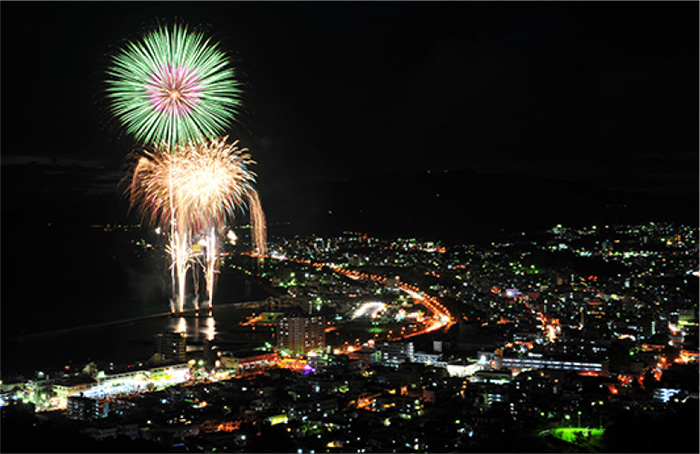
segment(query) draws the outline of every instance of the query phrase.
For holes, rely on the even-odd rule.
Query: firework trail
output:
[[[171,303],[171,309],[174,313],[176,307],[179,312],[183,312],[186,296],[186,277],[187,273],[190,268],[192,253],[186,232],[175,232],[174,236],[171,237],[170,244],[167,248],[171,255],[172,264],[172,268],[175,272],[177,285],[177,299]]]
[[[200,32],[190,31],[186,25],[176,23],[172,27],[162,26],[144,35],[140,40],[128,43],[112,57],[111,65],[107,72],[106,93],[113,113],[121,122],[126,132],[143,144],[165,143],[170,146],[185,145],[190,142],[203,142],[224,132],[238,113],[241,106],[240,97],[242,91],[227,56],[213,40]]]
[[[173,298],[171,302],[171,311],[175,312],[176,308],[181,311],[184,306],[184,288],[177,284],[184,282],[187,270],[190,254],[179,240],[185,233],[176,231],[175,209],[173,204],[172,177],[171,164],[167,158],[170,146],[164,145],[154,153],[145,152],[145,156],[140,157],[132,173],[132,177],[128,192],[131,211],[137,204],[145,220],[152,225],[165,225],[170,224],[170,243],[167,250],[171,257],[171,281],[173,292]],[[162,190],[167,185],[167,198]],[[169,216],[163,216],[165,210],[169,211]],[[161,190],[160,194],[155,193],[156,189]],[[167,173],[162,171],[167,168]]]
[[[218,253],[214,228],[213,226],[207,240],[207,258],[205,270],[206,274],[207,289],[209,298],[208,302],[209,304],[209,308],[211,308],[213,304],[213,295],[214,291],[215,275],[218,271]]]
[[[200,282],[200,278],[199,274],[195,268],[192,274],[194,299],[193,302],[195,309],[199,309]],[[197,244],[202,247],[202,240]],[[197,261],[201,267],[201,263],[198,259]],[[194,245],[193,247],[193,253],[194,251]]]
[[[262,264],[267,253],[266,244],[266,220],[257,191],[250,194],[250,215],[251,227],[253,234],[254,253],[258,256],[258,264]]]
[[[196,262],[202,269],[208,301],[208,308],[212,309],[213,296],[216,274],[218,273],[219,263],[217,259],[219,256],[218,249],[218,245],[216,241],[216,228],[212,226],[210,231],[201,238],[197,244],[198,250],[196,256]],[[199,275],[196,271],[193,275],[195,298],[199,296]],[[195,299],[195,307],[198,310],[197,300]]]
[[[128,191],[131,208],[137,208],[147,222],[156,225],[175,225],[174,231],[171,235],[169,249],[173,263],[172,270],[173,280],[177,282],[177,296],[172,310],[184,310],[186,276],[194,257],[191,244],[194,238],[202,233],[205,237],[206,258],[200,263],[204,271],[209,303],[211,308],[218,260],[217,232],[230,221],[234,220],[236,212],[245,209],[247,200],[251,200],[251,218],[255,227],[253,235],[259,251],[264,251],[265,235],[265,220],[254,185],[256,174],[248,169],[254,163],[246,149],[238,150],[236,141],[228,145],[226,137],[199,144],[190,143],[186,146],[175,146],[173,151],[166,144],[153,152],[145,152],[136,164]]]

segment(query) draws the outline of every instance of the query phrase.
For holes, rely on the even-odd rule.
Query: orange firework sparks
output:
[[[225,224],[234,220],[237,210],[242,212],[249,203],[253,235],[259,257],[265,255],[265,218],[254,186],[256,174],[248,168],[254,163],[246,149],[237,149],[237,141],[229,144],[225,137],[201,144],[176,145],[171,149],[167,144],[157,148],[152,152],[145,152],[136,163],[128,190],[131,207],[139,210],[146,221],[153,225],[170,225],[171,230],[169,251],[172,257],[173,271],[173,288],[178,288],[177,309],[183,311],[185,296],[185,277],[194,255],[192,245],[197,236],[207,238],[198,244],[206,249],[205,259],[198,261],[204,270],[210,307],[212,299],[218,254],[218,244],[216,237]]]
[[[237,210],[242,209],[255,190],[253,186],[257,175],[248,168],[253,163],[247,149],[237,149],[237,141],[229,145],[224,138],[213,140],[204,144],[170,147],[165,145],[152,152],[147,152],[139,160],[134,170],[129,193],[132,208],[137,206],[146,220],[153,224],[167,225],[174,218],[177,223],[184,223],[194,231],[208,227],[214,222],[219,226],[234,217]]]

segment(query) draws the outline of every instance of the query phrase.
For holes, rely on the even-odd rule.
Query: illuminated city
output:
[[[0,371],[0,450],[4,452],[251,452],[310,453],[555,452],[699,452],[700,282],[697,2],[605,4],[473,3],[105,3],[29,5],[8,2],[2,4],[4,37],[2,251],[2,359]]]

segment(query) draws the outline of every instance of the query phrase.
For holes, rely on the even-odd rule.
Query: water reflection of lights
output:
[[[175,330],[176,332],[181,333],[186,333],[187,331],[187,322],[185,317],[180,317],[178,320],[177,326]]]
[[[215,322],[214,317],[208,317],[207,320],[207,326],[206,335],[208,340],[213,340],[215,337],[216,332],[215,327]]]
[[[207,317],[195,317],[189,318],[185,317],[181,317],[174,319],[170,322],[170,329],[174,332],[179,333],[183,333],[192,338],[213,340],[217,334],[215,317],[213,315],[211,311]]]

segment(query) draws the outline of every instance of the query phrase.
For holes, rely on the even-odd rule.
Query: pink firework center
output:
[[[191,113],[196,106],[201,96],[202,88],[201,84],[197,75],[193,70],[180,66],[174,67],[168,66],[164,66],[157,72],[151,75],[151,80],[146,85],[146,91],[150,103],[157,112],[169,115],[175,115],[180,116]]]

